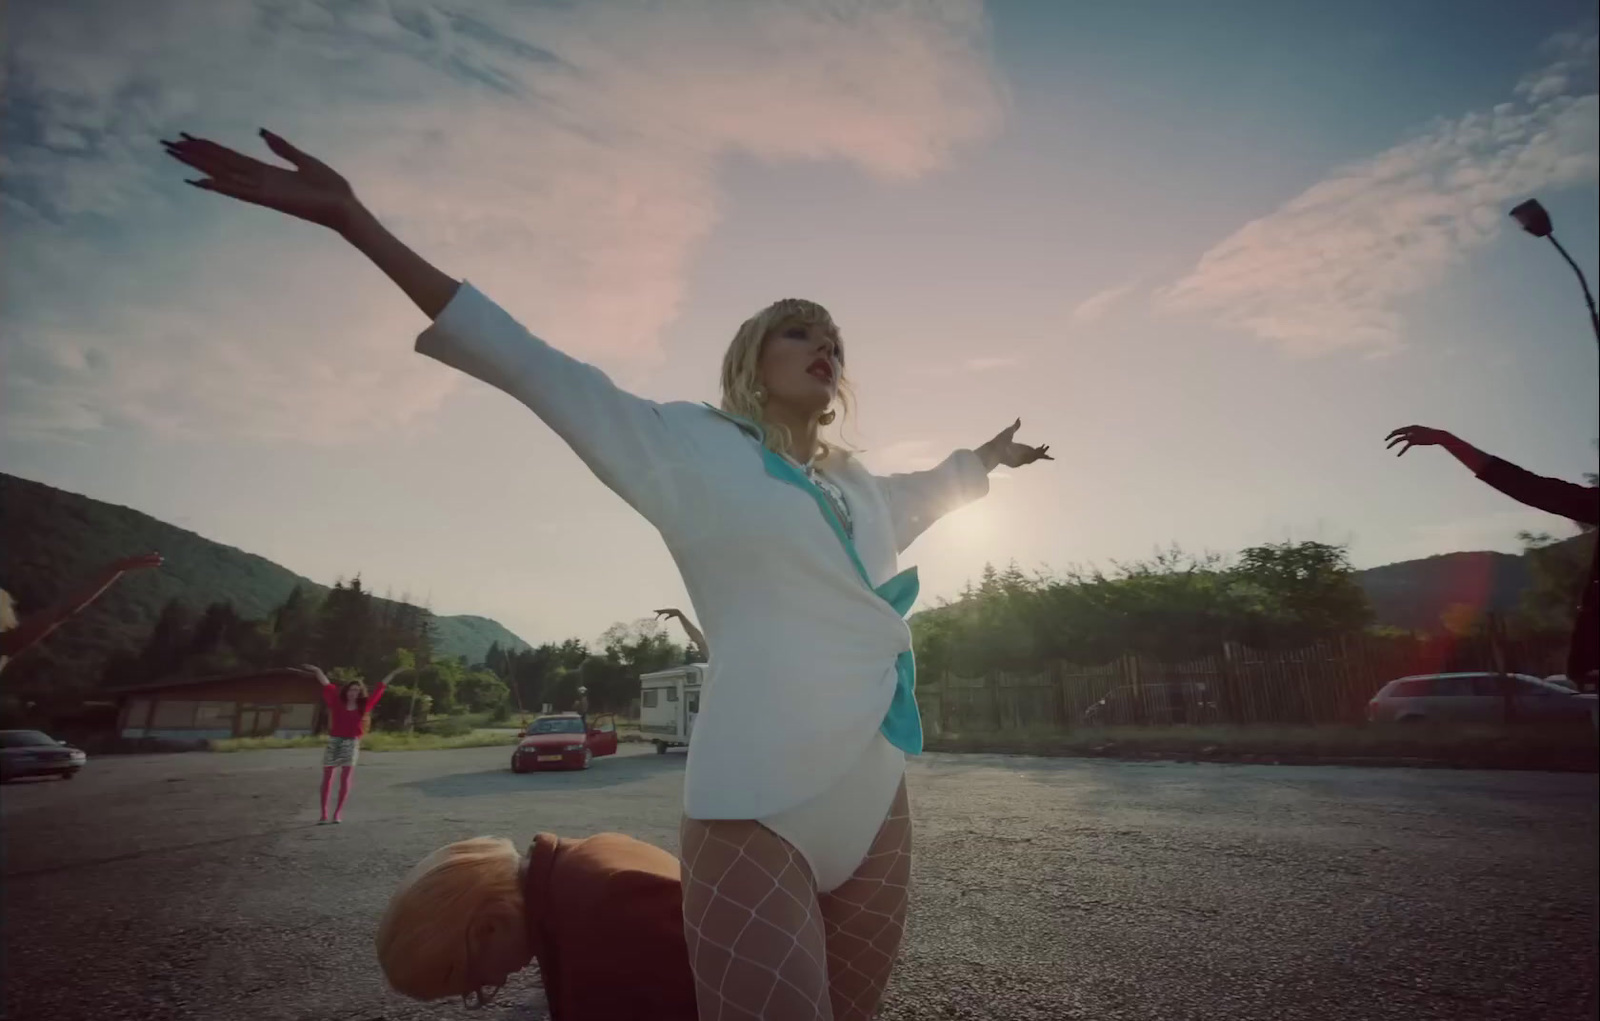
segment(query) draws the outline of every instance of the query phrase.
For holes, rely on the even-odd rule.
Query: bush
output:
[[[474,712],[491,712],[506,704],[510,698],[510,689],[494,674],[487,671],[474,671],[463,675],[457,683],[456,692],[458,706]]]
[[[471,720],[458,716],[434,718],[417,727],[418,732],[439,737],[458,737],[471,733],[474,728]]]
[[[463,672],[458,664],[451,660],[443,660],[429,665],[410,675],[413,685],[425,695],[431,697],[434,711],[448,715],[458,710],[458,688]]]
[[[213,739],[206,744],[212,752],[227,752],[273,750],[293,748],[319,748],[324,746],[328,739],[322,735],[286,738],[270,736],[264,737]]]
[[[516,735],[503,732],[486,732],[478,731],[452,736],[418,733],[376,732],[363,740],[363,751],[380,752],[422,751],[510,745],[516,743]],[[210,751],[225,752],[293,748],[315,748],[321,746],[325,738],[262,738],[228,739],[209,742]]]
[[[414,723],[427,719],[432,707],[431,699],[414,687],[400,684],[391,684],[373,712],[374,729],[400,729],[404,727],[407,714],[411,710],[412,698],[416,696]]]
[[[420,751],[514,745],[517,740],[516,735],[511,733],[478,731],[450,737],[428,734],[382,733],[373,736],[363,744],[364,749],[380,752]]]
[[[1591,724],[1579,723],[1569,726],[1531,726],[1520,728],[1468,726],[1388,725],[1149,727],[1123,726],[1063,731],[1048,727],[1022,728],[996,733],[951,733],[928,737],[926,751],[1194,761],[1433,766],[1497,769],[1530,769],[1595,772],[1600,764]]]

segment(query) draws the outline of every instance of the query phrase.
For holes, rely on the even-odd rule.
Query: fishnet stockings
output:
[[[808,863],[790,844],[757,822],[684,819],[681,830],[685,932],[701,1021],[853,1021],[870,1018],[877,1008],[899,950],[909,893],[911,822],[903,782],[870,851],[850,880],[832,892],[819,895]]]
[[[897,957],[905,927],[911,875],[911,817],[903,779],[889,812],[868,853],[851,878],[836,889],[819,897],[823,920],[834,1021],[864,1021],[875,1015]]]

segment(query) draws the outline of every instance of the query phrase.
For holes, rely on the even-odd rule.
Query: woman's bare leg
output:
[[[335,769],[333,766],[323,766],[320,788],[320,820],[324,822],[328,821],[328,805],[330,790]]]
[[[822,915],[811,870],[802,856],[776,833],[753,821],[704,821],[685,818],[681,830],[685,931],[701,1021],[832,1021]]]
[[[819,897],[823,919],[834,1021],[864,1021],[875,1015],[898,955],[905,927],[911,875],[911,820],[904,780],[867,856],[850,879],[840,887]]]
[[[340,770],[340,787],[335,812],[332,819],[336,822],[342,822],[342,816],[347,798],[353,783],[353,766],[342,766]]]

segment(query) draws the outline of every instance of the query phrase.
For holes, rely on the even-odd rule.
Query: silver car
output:
[[[1487,672],[1465,672],[1408,676],[1387,683],[1367,704],[1367,720],[1373,723],[1409,723],[1434,722],[1495,724],[1511,722],[1533,723],[1592,722],[1595,717],[1596,696],[1581,694],[1530,675]]]
[[[0,734],[0,782],[27,776],[54,775],[70,780],[86,763],[86,754],[37,730],[2,730]]]

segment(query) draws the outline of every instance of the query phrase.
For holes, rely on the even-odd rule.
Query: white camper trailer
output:
[[[665,753],[668,747],[688,746],[700,704],[706,670],[706,664],[689,664],[641,676],[640,729],[643,736],[654,744],[658,753]]]

